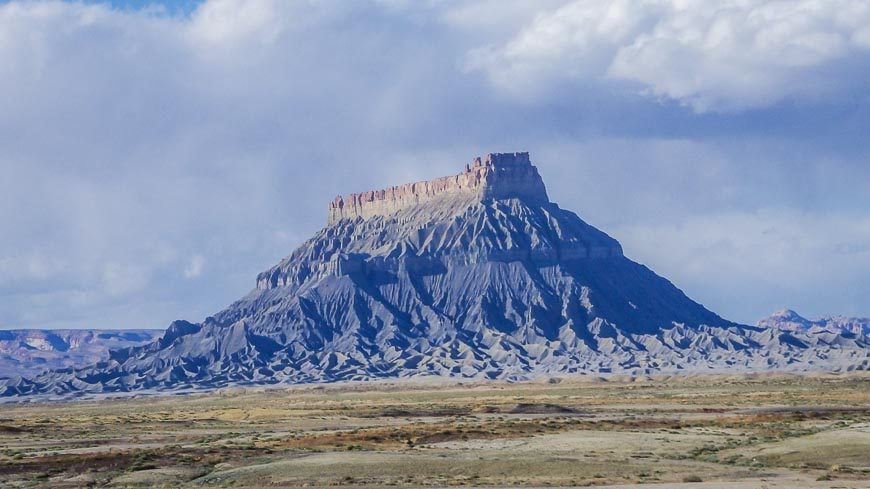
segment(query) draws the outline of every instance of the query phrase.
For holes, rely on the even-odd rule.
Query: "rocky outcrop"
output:
[[[211,388],[233,385],[274,384],[430,376],[517,380],[541,376],[616,372],[634,374],[758,370],[817,370],[840,371],[869,368],[866,338],[829,332],[790,331],[733,323],[695,302],[666,279],[624,256],[620,243],[549,200],[537,171],[525,153],[494,154],[476,161],[457,176],[347,197],[333,202],[328,225],[275,266],[259,275],[254,291],[201,323],[175,321],[160,341],[114,352],[108,360],[89,368],[50,372],[34,378],[0,382],[0,393],[7,396]]]
[[[487,199],[523,198],[526,202],[541,204],[549,202],[545,187],[536,167],[531,164],[528,153],[490,153],[483,158],[477,157],[460,174],[376,190],[336,197],[329,205],[329,225],[342,219],[365,218],[376,216],[387,216],[412,206],[429,203],[435,199],[449,197]]]

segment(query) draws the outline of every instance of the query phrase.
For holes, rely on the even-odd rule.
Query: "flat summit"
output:
[[[535,166],[531,164],[528,153],[496,153],[476,158],[459,174],[430,180],[406,184],[384,189],[336,197],[329,205],[329,223],[331,224],[341,219],[358,217],[387,216],[405,208],[450,198],[478,200],[491,199],[522,198],[527,203],[547,204],[549,200],[544,183]]]
[[[328,204],[328,224],[275,266],[258,275],[254,291],[201,323],[175,321],[158,342],[113,352],[110,360],[85,369],[53,371],[31,379],[0,381],[4,395],[192,389],[239,385],[320,382],[427,376],[443,376],[516,380],[540,376],[616,372],[640,374],[663,372],[755,370],[852,370],[869,368],[866,338],[832,332],[794,331],[738,324],[719,317],[646,267],[626,258],[618,241],[550,201],[543,180],[527,153],[494,153],[473,160],[456,175],[337,197]]]

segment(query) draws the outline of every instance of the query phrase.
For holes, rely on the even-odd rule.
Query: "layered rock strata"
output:
[[[425,204],[435,199],[449,196],[482,199],[501,199],[513,197],[522,198],[527,202],[541,204],[549,202],[546,189],[536,167],[532,165],[527,151],[520,153],[491,153],[482,158],[474,158],[471,164],[466,166],[464,171],[456,175],[401,185],[388,188],[336,197],[329,205],[329,225],[343,218],[369,218],[375,216],[386,216],[415,205]]]

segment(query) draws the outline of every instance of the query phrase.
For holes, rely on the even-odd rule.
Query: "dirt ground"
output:
[[[204,394],[154,396],[55,403],[0,404],[0,487],[425,487],[468,486],[495,487],[652,486],[659,488],[870,488],[870,374],[844,375],[781,375],[694,376],[634,379],[577,376],[522,383],[484,382],[382,382],[270,389],[234,389]]]

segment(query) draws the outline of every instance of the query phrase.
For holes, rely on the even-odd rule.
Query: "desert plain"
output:
[[[698,375],[646,378],[581,376],[513,383],[472,381],[389,381],[275,388],[236,388],[213,392],[49,402],[8,403],[0,405],[0,487],[448,487],[574,487],[595,486],[679,488],[870,488],[870,373],[845,374],[791,375],[782,374]]]

